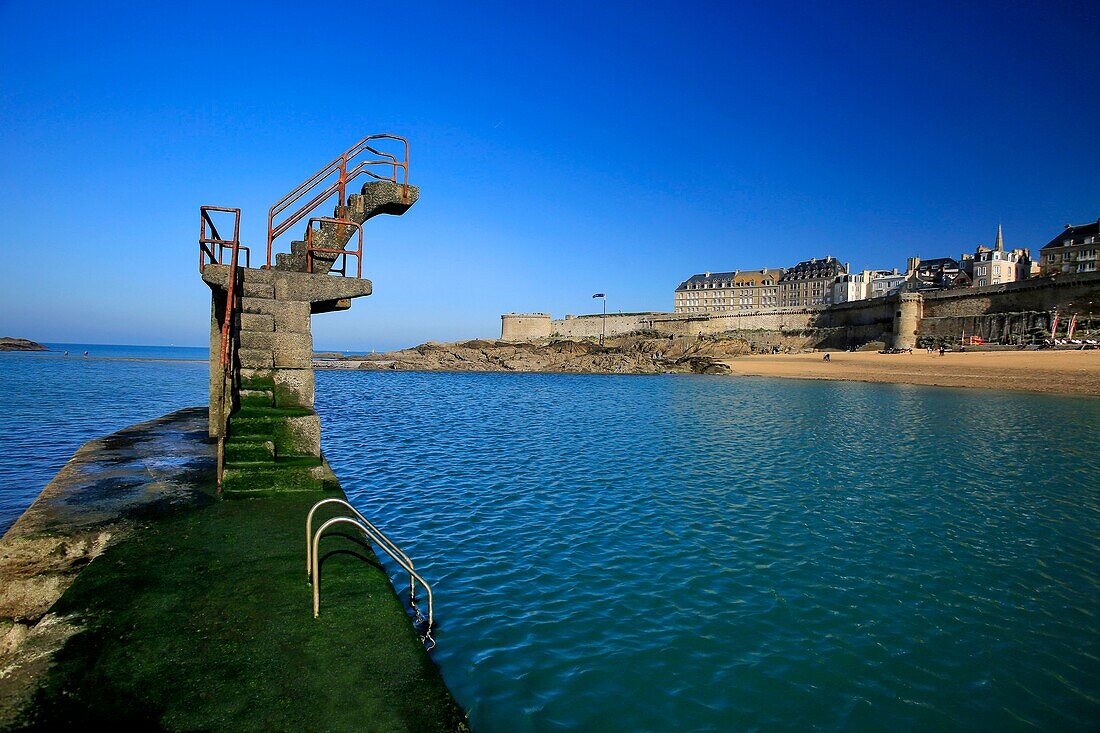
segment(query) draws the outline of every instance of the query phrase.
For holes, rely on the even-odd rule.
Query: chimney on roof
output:
[[[1065,230],[1066,229],[1071,229],[1072,227],[1072,225],[1068,223],[1064,225]],[[1098,222],[1100,222],[1100,219],[1098,219]]]
[[[709,278],[711,274],[709,271],[704,272],[704,276],[705,278]]]

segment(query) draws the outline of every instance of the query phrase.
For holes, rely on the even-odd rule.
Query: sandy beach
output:
[[[929,355],[923,349],[909,354],[886,355],[875,352],[831,352],[830,361],[825,362],[821,353],[752,356],[721,360],[734,375],[895,383],[955,387],[989,388],[1042,393],[1100,395],[1100,350],[1082,351],[1024,351],[948,353],[942,357],[937,353]]]

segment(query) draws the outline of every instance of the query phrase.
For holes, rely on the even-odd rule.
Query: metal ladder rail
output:
[[[311,575],[313,591],[313,614],[315,619],[319,614],[320,583],[319,568],[319,543],[322,536],[327,529],[338,524],[350,524],[362,531],[366,536],[377,544],[413,578],[419,581],[424,587],[427,593],[428,605],[428,631],[429,637],[434,624],[433,595],[430,585],[410,566],[396,553],[391,552],[367,526],[356,519],[349,517],[334,517],[322,524],[312,539],[312,560]]]
[[[342,499],[333,497],[321,500],[313,506],[307,516],[306,523],[306,566],[308,582],[312,582],[312,523],[315,512],[322,506],[328,504],[337,504],[351,511],[359,520],[373,531],[381,540],[379,544],[384,544],[388,554],[397,553],[409,567],[415,569],[412,559],[405,553],[381,530],[369,520],[350,503]],[[410,602],[415,601],[415,582],[410,575]]]

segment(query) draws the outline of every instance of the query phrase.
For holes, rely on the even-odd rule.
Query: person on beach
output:
[[[831,360],[831,355],[827,352],[823,357],[823,361],[826,362],[830,362]]]

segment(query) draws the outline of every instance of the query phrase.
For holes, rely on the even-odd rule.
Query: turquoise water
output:
[[[355,503],[407,549],[436,590],[437,663],[478,731],[975,730],[1087,730],[1100,723],[1100,565],[1100,443],[1096,436],[1100,401],[900,386],[733,378],[321,372],[316,376],[326,452]]]
[[[125,427],[185,407],[208,403],[208,348],[196,348],[100,345],[96,344],[48,344],[50,352],[0,352],[0,467],[0,533],[5,532],[82,444]],[[80,355],[87,349],[89,358]]]
[[[437,592],[436,660],[478,731],[936,730],[1095,730],[1100,716],[1100,449],[1100,401],[881,385],[678,376],[659,377],[318,372],[317,387],[326,451],[354,501],[407,549]],[[0,522],[5,530],[82,443],[125,426],[207,400],[206,349],[67,345],[71,355],[0,353]]]

